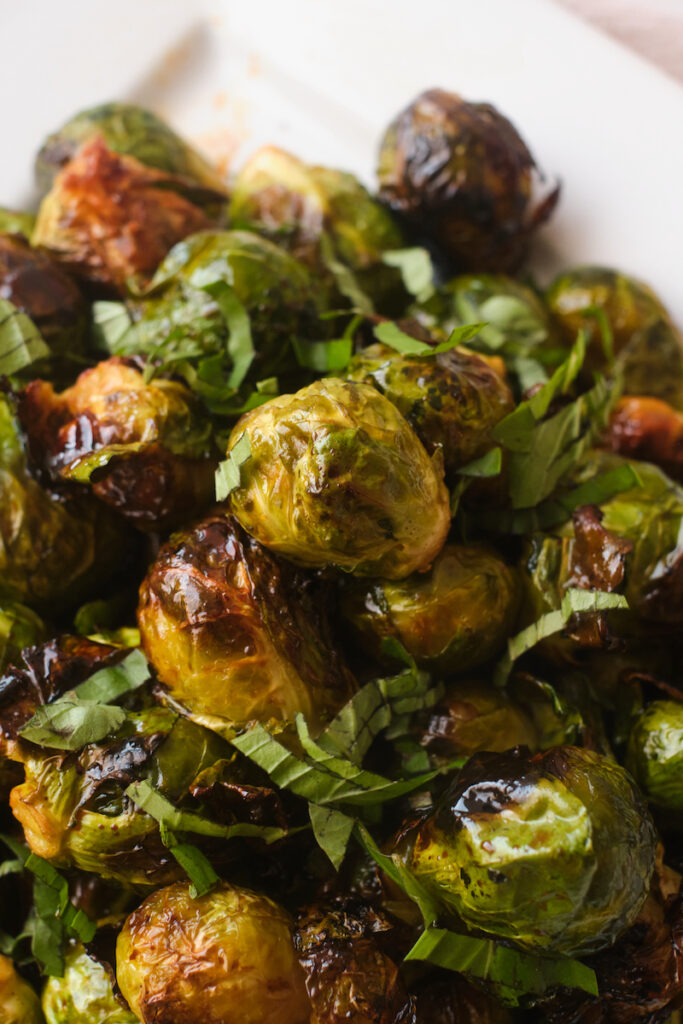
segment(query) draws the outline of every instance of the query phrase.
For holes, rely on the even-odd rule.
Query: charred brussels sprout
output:
[[[495,424],[513,409],[513,397],[505,381],[478,356],[459,349],[451,349],[435,356],[420,357],[401,354],[381,344],[373,344],[353,357],[348,369],[348,379],[370,383],[395,405],[413,428],[430,455],[439,449],[443,455],[447,477],[452,477],[460,466],[483,454],[494,445],[489,433]]]
[[[558,747],[542,754],[479,754],[470,760],[433,814],[419,827],[409,862],[417,876],[437,889],[467,925],[509,940],[522,948],[552,954],[579,955],[596,951],[610,945],[635,920],[647,894],[654,866],[656,836],[647,809],[632,779],[620,766],[593,752],[572,747]]]
[[[514,1019],[509,1011],[495,1000],[473,986],[461,975],[445,971],[437,974],[431,973],[416,987],[416,1024],[512,1024]]]
[[[330,906],[312,906],[300,915],[295,934],[295,945],[306,980],[306,987],[313,1009],[309,1024],[410,1024],[415,1020],[411,997],[406,992],[395,963],[383,949],[382,941],[392,929],[391,923],[385,916],[359,901],[348,899]]]
[[[57,395],[51,385],[40,379],[29,384],[21,397],[19,412],[35,458],[55,478],[90,484],[95,495],[141,527],[162,528],[186,518],[208,504],[213,496],[215,461],[211,459],[211,427],[196,396],[180,382],[158,379],[146,383],[142,373],[133,365],[116,356],[81,374],[73,386]]]
[[[343,593],[342,610],[347,620],[355,627],[366,650],[380,661],[387,660],[382,653],[382,641],[388,637],[397,639],[422,667],[445,673],[462,673],[493,658],[512,630],[516,611],[518,588],[515,574],[494,551],[481,545],[461,546],[448,543],[436,558],[429,572],[393,582],[388,580],[350,582]]]
[[[683,621],[683,552],[681,528],[683,520],[683,489],[652,464],[634,463],[640,484],[602,503],[594,509],[595,544],[588,540],[588,548],[578,547],[575,525],[567,524],[553,533],[534,535],[530,540],[524,562],[524,589],[530,604],[530,622],[545,612],[558,608],[564,591],[570,586],[591,584],[595,589],[616,589],[609,579],[613,569],[621,563],[623,569],[612,578],[627,598],[630,610],[644,620],[670,624]],[[574,482],[579,485],[603,473],[624,465],[626,461],[615,455],[597,453],[587,459],[575,475]]]
[[[202,209],[186,197],[187,189],[182,180],[145,166],[131,156],[120,156],[108,149],[101,137],[97,136],[83,144],[57,176],[51,189],[41,203],[32,239],[33,244],[45,246],[77,275],[96,288],[117,291],[125,296],[130,279],[147,282],[165,256],[176,242],[208,226],[210,221]]]
[[[426,330],[441,340],[446,340],[455,328],[463,324],[480,322],[485,324],[476,336],[468,342],[468,347],[482,353],[502,356],[510,370],[519,374],[520,360],[531,358],[544,363],[561,362],[563,353],[558,344],[557,333],[546,305],[533,289],[513,278],[501,274],[460,275],[439,286],[430,298],[411,307],[410,312]]]
[[[683,807],[683,704],[670,700],[657,700],[650,704],[636,721],[630,735],[628,744],[627,765],[651,805],[661,812],[673,812],[672,822]]]
[[[414,571],[427,569],[444,543],[450,524],[448,496],[443,480],[442,460],[439,453],[431,458],[394,405],[368,384],[323,379],[292,395],[284,395],[245,415],[233,429],[228,452],[246,435],[252,453],[242,467],[240,485],[231,494],[232,509],[244,528],[262,543],[299,564],[310,567],[331,565],[361,575],[377,575],[399,580]]]
[[[99,135],[113,152],[134,157],[143,165],[171,174],[184,177],[213,190],[224,191],[224,183],[214,168],[179,136],[161,119],[149,110],[131,104],[119,103],[108,103],[79,112],[54,133],[48,137],[38,153],[35,166],[37,182],[43,193],[48,191],[60,169],[68,163],[82,144]]]
[[[44,1024],[38,997],[32,988],[17,972],[11,960],[7,956],[0,955],[0,1020],[5,1024]]]
[[[117,979],[122,992],[138,1019],[146,1024],[194,1024],[199,1020],[226,1024],[308,1024],[311,1012],[302,974],[294,952],[290,922],[285,912],[269,899],[224,883],[208,895],[193,900],[187,883],[179,883],[154,892],[128,919],[117,941]]]
[[[29,316],[36,326],[55,360],[63,361],[65,357],[82,355],[86,347],[86,330],[88,314],[86,303],[75,283],[47,252],[33,248],[21,237],[0,234],[0,297],[9,300],[18,309]]]
[[[517,746],[526,746],[533,750],[539,749],[538,733],[531,715],[525,707],[510,698],[503,690],[480,683],[457,683],[449,687],[445,698],[432,712],[420,736],[420,742],[432,755],[449,760],[462,755],[470,756],[481,751],[501,752]]]
[[[476,271],[514,271],[524,258],[533,231],[550,216],[559,195],[558,186],[539,200],[532,194],[538,176],[533,158],[513,125],[490,104],[468,102],[457,95],[434,88],[419,95],[389,126],[381,142],[378,170],[381,199],[417,231],[422,231],[437,241],[460,269]]]
[[[313,585],[290,567],[278,563],[271,554],[243,532],[234,520],[219,515],[202,522],[192,530],[175,535],[159,554],[141,587],[138,617],[144,649],[169,694],[198,721],[226,733],[252,720],[290,722],[299,711],[313,724],[333,715],[351,694],[354,684],[332,649],[324,608]]]
[[[9,399],[0,397],[0,597],[28,603],[41,608],[61,601],[62,608],[85,596],[95,580],[101,584],[125,565],[133,548],[126,533],[97,504],[79,500],[59,501],[50,496],[30,475],[18,425]]]
[[[586,332],[589,342],[584,370],[601,369],[606,365],[599,322],[592,310],[602,311],[612,335],[614,351],[619,354],[624,372],[624,390],[626,394],[651,395],[669,402],[677,408],[683,408],[683,347],[667,311],[655,293],[645,284],[617,271],[605,267],[585,266],[561,274],[546,291],[546,301],[567,344],[573,343],[579,328]]]
[[[679,483],[683,482],[683,414],[656,397],[621,397],[610,415],[607,443],[611,450],[624,456],[654,463]]]
[[[42,994],[42,1004],[46,1024],[137,1024],[138,1020],[130,1010],[125,1007],[121,998],[115,995],[113,985],[114,979],[103,963],[90,956],[82,946],[78,945],[68,949],[65,958],[65,969],[62,978],[52,977],[48,979]]]
[[[217,283],[232,293],[247,313],[255,352],[249,378],[259,380],[296,366],[291,343],[296,336],[315,337],[322,333],[319,315],[323,308],[310,274],[304,265],[268,240],[246,231],[214,232],[205,231],[192,236],[174,247],[160,266],[148,290],[148,298],[134,304],[133,313],[136,323],[113,347],[114,354],[142,355],[152,362],[181,357],[198,366],[200,378],[213,381],[223,373],[227,380],[234,364],[228,342],[232,328],[207,288]],[[207,360],[204,372],[201,360]]]
[[[401,232],[386,209],[371,197],[363,185],[351,174],[322,167],[307,165],[292,155],[274,147],[264,147],[249,160],[235,181],[230,202],[230,221],[236,227],[249,229],[270,237],[324,278],[331,278],[330,285],[334,286],[334,276],[329,266],[336,258],[352,270],[361,288],[383,312],[405,299],[399,272],[381,262],[384,251],[401,247],[403,243]]]

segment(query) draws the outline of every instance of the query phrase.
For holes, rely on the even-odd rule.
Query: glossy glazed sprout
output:
[[[312,725],[332,716],[353,692],[353,681],[333,649],[321,591],[243,532],[234,519],[214,515],[190,530],[174,535],[153,564],[141,588],[138,616],[144,650],[171,697],[198,721],[228,732],[251,721],[291,722],[296,713],[303,713]]]
[[[557,187],[539,200],[533,195],[537,168],[528,148],[512,124],[490,104],[469,102],[457,95],[435,88],[422,93],[391,122],[381,142],[378,167],[379,197],[415,231],[434,239],[461,270],[514,272],[523,258],[534,230],[551,215],[560,191]]]
[[[132,362],[115,356],[82,373],[71,387],[57,394],[49,381],[33,380],[20,397],[19,412],[34,457],[54,479],[90,484],[95,495],[140,527],[157,529],[171,526],[203,509],[213,497],[216,459],[212,459],[211,425],[196,395],[181,382],[157,378],[149,382]]]
[[[240,171],[233,185],[229,211],[231,225],[264,235],[285,248],[312,269],[321,280],[321,285],[337,293],[336,304],[344,301],[335,284],[334,261],[339,260],[353,272],[359,285],[382,313],[397,307],[406,297],[398,271],[382,262],[383,252],[403,246],[402,234],[389,212],[373,198],[354,175],[334,169],[306,164],[291,154],[271,145],[257,151]]]
[[[62,977],[52,977],[47,980],[42,995],[42,1006],[46,1024],[137,1024],[137,1018],[124,1004],[120,996],[115,995],[113,971],[86,952],[81,944],[70,947],[65,956],[65,969]]]
[[[675,408],[683,409],[683,352],[680,339],[668,312],[654,291],[646,284],[617,270],[598,266],[583,266],[561,273],[546,291],[546,301],[566,344],[572,344],[579,329],[585,332],[589,341],[584,370],[605,369],[606,358],[599,319],[595,315],[596,308],[603,315],[610,332],[614,353],[619,355],[623,368],[625,394],[650,395],[669,401]]]
[[[666,813],[668,821],[675,825],[678,814],[683,806],[683,779],[680,772],[683,762],[683,705],[673,700],[656,700],[641,713],[633,725],[628,742],[627,765],[651,805],[659,811]]]
[[[132,156],[120,155],[110,150],[99,135],[83,144],[59,173],[41,204],[32,238],[33,244],[44,246],[83,280],[101,292],[116,291],[125,296],[130,279],[147,282],[171,247],[181,239],[208,226],[211,222],[204,211],[187,197],[183,181],[143,165]]]
[[[511,391],[502,376],[475,354],[454,348],[434,356],[410,356],[397,352],[382,344],[374,344],[362,350],[352,358],[347,373],[349,379],[370,383],[394,404],[410,424],[430,455],[439,449],[442,453],[447,476],[452,480],[459,467],[483,454],[494,446],[489,433],[497,422],[510,412],[514,405]]]
[[[227,453],[246,435],[252,455],[242,467],[239,487],[231,493],[231,508],[243,527],[266,546],[301,565],[311,567],[330,565],[362,575],[380,575],[394,580],[428,568],[445,541],[451,519],[440,456],[429,457],[420,441],[395,407],[372,386],[329,378],[321,380],[294,394],[277,397],[242,418],[232,432]]]
[[[522,948],[550,954],[581,955],[607,947],[634,922],[647,894],[654,865],[656,837],[645,803],[627,771],[604,756],[576,747],[557,747],[545,753],[531,756],[522,752],[477,755],[470,760],[435,811],[418,830],[410,858],[411,869],[446,900],[467,925],[507,940]]]
[[[382,653],[382,643],[385,638],[397,639],[421,667],[445,674],[460,674],[493,659],[512,630],[517,610],[518,589],[515,573],[494,550],[481,545],[458,545],[449,543],[442,549],[428,572],[414,574],[402,580],[352,581],[344,588],[341,607],[344,615],[358,633],[364,649],[384,664],[392,664]]]
[[[294,953],[290,920],[281,908],[263,896],[223,883],[207,895],[193,900],[186,882],[155,891],[127,920],[117,942],[117,979],[122,993],[142,1024],[252,1024],[309,1024],[311,1009],[305,988],[303,974]]]

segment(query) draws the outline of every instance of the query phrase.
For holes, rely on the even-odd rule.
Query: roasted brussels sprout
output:
[[[86,349],[87,305],[77,286],[62,267],[43,250],[32,248],[25,239],[16,236],[0,234],[0,297],[9,300],[18,309],[29,316],[39,330],[55,361],[83,354]]]
[[[515,574],[495,551],[482,545],[447,544],[436,558],[429,573],[415,573],[403,580],[349,581],[343,592],[341,608],[345,617],[358,632],[363,647],[380,662],[393,664],[382,651],[382,642],[387,636],[397,639],[421,667],[449,674],[466,672],[494,657],[512,630],[517,609],[518,586]]]
[[[20,601],[41,609],[59,602],[62,609],[84,597],[95,580],[101,585],[126,565],[128,553],[133,554],[135,550],[124,531],[105,509],[88,500],[59,501],[50,496],[29,474],[26,456],[14,411],[8,395],[0,397],[0,598]]]
[[[437,450],[442,451],[447,478],[452,478],[459,467],[483,454],[494,445],[489,432],[500,419],[513,410],[513,399],[509,388],[501,376],[475,354],[459,349],[451,349],[435,356],[407,356],[380,344],[375,344],[360,351],[349,363],[348,379],[370,383],[395,405],[413,428],[430,455]]]
[[[251,720],[291,722],[298,711],[314,726],[336,712],[354,690],[352,680],[332,649],[324,608],[312,583],[282,563],[241,530],[233,518],[215,515],[191,530],[175,535],[161,551],[141,587],[138,617],[144,650],[173,701],[177,701],[197,721],[228,734]]]
[[[676,408],[683,409],[683,346],[666,309],[656,295],[647,285],[617,271],[605,267],[585,266],[563,273],[551,284],[546,293],[546,300],[566,344],[572,344],[579,328],[586,332],[589,343],[583,371],[605,368],[605,357],[599,320],[591,310],[601,310],[611,332],[614,352],[619,354],[624,374],[624,390],[626,394],[651,395],[669,402]]]
[[[415,988],[416,996],[416,1024],[511,1024],[513,1018],[510,1012],[493,999],[467,982],[463,976],[450,972],[443,972],[436,976],[432,973]]]
[[[511,370],[517,369],[519,359],[532,358],[546,363],[559,362],[563,358],[556,331],[547,306],[532,288],[513,278],[500,274],[460,275],[439,286],[431,297],[412,306],[409,312],[424,328],[440,340],[446,340],[455,328],[464,324],[480,322],[486,324],[468,344],[471,349],[485,353],[502,355]]]
[[[54,478],[90,483],[94,494],[136,524],[159,529],[171,525],[201,510],[213,498],[216,460],[209,457],[212,450],[211,426],[195,395],[180,382],[158,379],[146,383],[141,372],[127,360],[114,357],[81,374],[73,386],[57,395],[51,384],[37,379],[26,387],[18,409],[34,457]]]
[[[434,708],[420,734],[420,742],[431,754],[450,761],[459,756],[470,756],[481,751],[501,752],[517,746],[525,746],[533,750],[540,749],[538,733],[532,717],[524,706],[510,698],[505,691],[483,683],[463,683],[451,684],[443,701]]]
[[[68,950],[65,957],[65,968],[63,976],[49,978],[43,990],[42,1006],[46,1024],[137,1024],[138,1020],[131,1011],[124,1006],[122,999],[114,993],[113,978],[103,963],[90,956],[81,945],[75,945]]]
[[[683,618],[683,563],[680,532],[683,513],[683,489],[650,463],[634,463],[640,484],[600,504],[598,510],[578,511],[573,518],[590,527],[578,548],[575,527],[570,523],[551,533],[534,535],[530,540],[524,563],[524,588],[529,604],[528,621],[534,621],[543,613],[558,608],[567,586],[588,586],[604,590],[623,589],[631,611],[645,621],[656,621],[663,625],[679,623]],[[625,464],[625,459],[606,453],[595,453],[586,460],[574,476],[577,485]]]
[[[43,192],[47,192],[52,185],[56,175],[73,157],[81,145],[99,135],[113,152],[133,157],[145,166],[189,179],[212,190],[221,191],[226,187],[216,170],[161,119],[150,111],[135,105],[115,102],[87,109],[78,113],[46,139],[37,156],[35,168],[37,182]]]
[[[410,427],[391,402],[367,384],[323,378],[293,395],[280,396],[242,417],[231,434],[228,452],[246,435],[250,445],[251,456],[242,467],[240,486],[231,493],[231,507],[242,526],[262,543],[305,567],[332,565],[362,575],[378,575],[398,580],[417,570],[426,570],[442,547],[450,525],[448,495],[443,482],[442,456],[438,453],[430,459]]]
[[[298,918],[294,941],[297,953],[306,978],[306,987],[313,1009],[310,1024],[414,1024],[413,1002],[405,989],[395,963],[382,948],[382,937],[392,930],[392,924],[384,915],[358,900],[349,899],[333,905],[308,907]]]
[[[17,972],[12,962],[8,957],[0,955],[0,1020],[5,1024],[43,1024],[43,1018],[38,997],[32,988]]]
[[[256,381],[293,368],[295,362],[291,341],[296,337],[318,337],[323,333],[319,315],[323,308],[307,267],[268,240],[246,231],[203,231],[174,246],[151,282],[147,299],[132,304],[136,323],[112,349],[114,354],[141,355],[151,362],[182,357],[192,364],[209,356],[203,378],[210,383],[223,375],[228,380],[233,364],[229,339],[230,329],[216,301],[205,288],[218,282],[230,288],[249,316],[251,335],[255,352],[249,378]]]
[[[667,820],[675,825],[678,812],[683,808],[683,776],[681,770],[683,766],[683,705],[673,700],[656,700],[645,709],[635,722],[628,741],[627,765],[651,805],[659,811],[671,813]]]
[[[594,752],[573,747],[557,747],[533,756],[517,751],[501,754],[479,754],[470,760],[432,815],[419,827],[408,861],[418,877],[436,888],[467,925],[509,940],[521,948],[550,954],[579,955],[606,948],[634,922],[646,898],[654,866],[656,836],[647,809],[630,776],[620,766]]]
[[[652,462],[657,465],[678,482],[683,482],[683,414],[656,397],[622,397],[617,403],[610,417],[607,439],[607,443],[611,450],[626,457]]]
[[[269,146],[261,149],[248,161],[234,182],[229,210],[231,225],[263,234],[280,244],[334,286],[334,275],[328,265],[337,258],[352,270],[361,288],[374,302],[380,312],[391,311],[406,299],[399,272],[382,262],[382,254],[403,244],[402,234],[386,209],[371,197],[363,185],[351,174],[322,167],[308,165],[283,150]]]
[[[32,239],[33,245],[43,245],[75,273],[93,286],[126,294],[130,279],[147,281],[176,242],[208,226],[210,222],[203,210],[186,196],[187,189],[183,180],[145,166],[131,156],[120,156],[108,149],[101,137],[96,136],[81,146],[57,176],[51,189],[41,203]]]
[[[513,125],[490,104],[467,102],[458,95],[433,88],[419,95],[388,127],[381,142],[378,169],[381,199],[414,229],[436,240],[457,266],[465,270],[513,272],[524,259],[533,231],[551,215],[560,193],[557,184],[540,199],[533,195],[538,176],[534,159]]]
[[[224,883],[205,896],[193,900],[187,883],[178,883],[153,893],[127,920],[117,942],[117,979],[122,992],[138,1019],[146,1024],[194,1024],[199,1020],[235,1024],[308,1024],[311,1012],[302,972],[294,953],[290,921],[284,911],[267,898]]]

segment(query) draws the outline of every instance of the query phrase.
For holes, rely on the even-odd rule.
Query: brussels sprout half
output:
[[[278,560],[242,531],[234,519],[218,515],[201,522],[194,529],[174,535],[158,556],[141,587],[138,617],[144,650],[171,698],[198,722],[229,735],[250,721],[292,722],[296,713],[303,713],[313,728],[334,714],[353,692],[353,680],[333,650],[323,603],[313,583]]]
[[[651,805],[659,811],[668,812],[667,822],[677,828],[677,817],[683,806],[683,705],[673,700],[656,700],[643,711],[634,724],[628,742],[627,765]]]
[[[290,920],[281,908],[263,896],[223,883],[207,895],[193,900],[187,883],[179,883],[156,891],[128,918],[117,942],[117,979],[123,995],[140,1021],[157,1024],[196,1024],[197,1020],[225,1024],[310,1024],[311,1008],[304,982],[304,975],[294,952]]]
[[[431,458],[397,409],[369,384],[322,379],[292,395],[281,395],[242,417],[231,434],[227,454],[246,435],[252,453],[241,469],[240,483],[230,496],[232,510],[243,527],[264,545],[302,565],[311,567],[331,565],[353,573],[400,579],[414,571],[427,569],[442,547],[450,526],[449,504],[440,454]]]
[[[413,574],[403,580],[351,581],[343,589],[341,608],[345,617],[357,630],[363,647],[379,661],[391,666],[396,663],[381,652],[384,638],[397,639],[421,667],[447,674],[461,674],[494,658],[511,632],[517,611],[518,586],[515,574],[495,551],[482,545],[462,546],[448,543],[438,554],[429,572]]]
[[[494,445],[489,433],[495,424],[511,411],[514,405],[511,391],[501,376],[477,355],[455,348],[433,356],[413,356],[401,354],[381,344],[374,344],[362,350],[352,358],[347,371],[348,379],[370,383],[395,405],[415,431],[430,455],[439,449],[442,453],[447,477],[452,479],[459,467],[483,454]]]
[[[131,280],[146,283],[173,245],[180,240],[208,226],[211,222],[202,209],[185,196],[186,188],[183,181],[143,165],[133,157],[119,155],[109,150],[99,135],[83,144],[57,176],[50,190],[41,203],[32,238],[33,245],[43,245],[76,274],[99,291],[126,294]]]
[[[646,898],[655,862],[656,834],[642,797],[626,771],[604,756],[575,747],[559,747],[531,756],[518,751],[501,754],[479,754],[470,760],[432,815],[419,827],[409,859],[411,870],[440,893],[467,925],[509,940],[521,948],[550,954],[581,955],[609,946],[635,919]]]
[[[171,526],[203,509],[213,497],[216,460],[210,458],[213,446],[211,425],[195,395],[180,382],[160,379],[146,383],[142,373],[130,362],[116,356],[82,373],[73,386],[58,394],[46,381],[32,380],[21,396],[19,412],[34,458],[55,478],[89,483],[95,495],[137,525],[157,529]]]
[[[490,104],[467,102],[458,95],[434,88],[421,94],[392,121],[381,140],[378,169],[379,197],[414,229],[434,239],[459,268],[468,271],[514,271],[524,257],[533,231],[550,216],[560,194],[558,185],[538,200],[533,194],[537,170],[532,156],[513,125]]]
[[[38,996],[30,986],[17,972],[12,962],[8,957],[0,954],[0,1019],[3,1024],[44,1024]]]
[[[601,335],[601,325],[593,310],[601,311],[612,336],[613,347],[623,370],[623,389],[625,394],[654,396],[668,402],[678,409],[683,409],[683,345],[666,309],[653,291],[645,284],[616,270],[597,266],[584,266],[563,273],[551,284],[546,293],[546,301],[567,345],[573,344],[579,329],[586,333],[589,342],[584,367],[586,373],[605,368],[606,358]]]
[[[399,311],[406,298],[399,272],[382,262],[383,252],[402,247],[403,239],[400,230],[387,210],[369,195],[367,189],[351,174],[329,168],[307,165],[292,155],[275,147],[269,146],[256,151],[234,181],[229,211],[231,225],[237,228],[245,228],[267,236],[287,249],[324,280],[331,291],[336,291],[334,275],[329,268],[330,255],[326,250],[326,243],[331,246],[332,257],[340,260],[352,270],[362,290],[368,295],[380,312]],[[335,305],[344,299],[338,295]]]
[[[46,1024],[137,1024],[138,1019],[114,993],[113,978],[103,963],[90,956],[79,943],[66,951],[63,977],[50,977],[46,983],[42,995],[42,1006]]]
[[[184,177],[217,192],[225,191],[224,182],[215,169],[198,153],[182,139],[159,117],[150,111],[132,104],[112,102],[81,111],[46,139],[36,158],[35,170],[37,182],[43,193],[48,191],[60,169],[68,163],[82,144],[99,135],[113,152],[134,157],[143,165],[171,174]]]

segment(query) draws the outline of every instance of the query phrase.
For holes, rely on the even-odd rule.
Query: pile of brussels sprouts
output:
[[[37,212],[0,210],[0,1019],[5,1024],[506,1024],[666,1024],[683,1008],[683,758],[683,347],[666,308],[647,286],[614,269],[588,266],[567,270],[543,290],[523,268],[535,234],[559,201],[512,124],[494,108],[434,88],[397,115],[380,142],[376,196],[347,172],[309,165],[274,147],[263,148],[228,182],[153,113],[119,102],[81,112],[46,140],[36,160]]]

